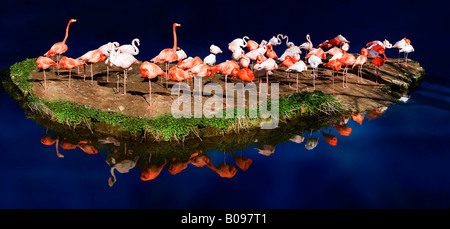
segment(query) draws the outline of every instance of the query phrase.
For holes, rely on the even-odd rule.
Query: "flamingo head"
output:
[[[173,26],[176,27],[181,27],[181,25],[177,23],[174,23]]]
[[[76,22],[78,20],[74,19],[71,19],[70,22]]]
[[[392,44],[386,39],[383,41],[383,45],[387,48],[390,48],[388,49],[392,48]]]
[[[369,51],[365,48],[362,48],[361,51],[361,55],[366,56],[367,56]]]

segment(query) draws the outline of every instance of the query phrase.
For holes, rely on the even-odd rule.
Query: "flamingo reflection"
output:
[[[138,160],[139,160],[139,156],[135,156],[133,160],[127,159],[122,160],[118,162],[117,163],[116,158],[112,157],[111,156],[110,163],[107,159],[107,164],[111,166],[110,173],[111,173],[111,177],[109,177],[108,182],[109,186],[112,187],[117,180],[117,179],[114,173],[114,169],[121,173],[128,173],[131,169],[135,167]],[[129,151],[127,151],[127,148],[125,143],[124,150],[124,154],[117,156],[123,156],[128,157],[129,155]]]
[[[152,154],[150,153],[149,163],[142,169],[141,175],[140,177],[142,181],[146,181],[155,179],[161,172],[166,164],[168,160],[164,159],[164,161],[161,165],[153,164],[152,165],[151,160]]]
[[[274,153],[275,150],[275,146],[271,145],[263,145],[262,148],[254,147],[254,149],[258,150],[258,153],[266,156],[269,156]]]
[[[232,178],[237,172],[237,170],[235,166],[230,164],[226,164],[225,159],[226,153],[224,150],[224,163],[222,163],[217,166],[216,166],[211,163],[207,164],[208,168],[209,168],[215,172],[220,176],[226,178]]]
[[[241,170],[245,171],[249,168],[252,163],[252,159],[242,156],[242,149],[241,151],[241,155],[233,154],[234,153],[230,152],[231,155],[234,159],[236,164]]]
[[[311,130],[309,138],[307,139],[305,143],[305,147],[307,150],[311,150],[315,148],[317,146],[319,138],[319,136],[315,137],[317,138],[312,138],[312,130]]]

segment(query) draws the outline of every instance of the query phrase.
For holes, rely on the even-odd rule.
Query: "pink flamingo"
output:
[[[362,67],[367,60],[368,50],[366,48],[362,48],[361,51],[361,55],[357,57],[352,67],[352,69],[357,65],[359,65],[358,74],[358,78],[357,82],[363,82],[362,79]]]
[[[182,82],[183,80],[188,79],[192,79],[192,74],[187,71],[181,69],[176,65],[172,67],[171,67],[168,72],[170,76],[172,81]],[[178,84],[178,96],[177,103],[179,104],[180,86],[180,84]]]
[[[306,36],[307,42],[302,43],[299,47],[301,49],[303,49],[309,52],[309,51],[313,49],[313,45],[310,39],[310,35],[308,33]],[[308,54],[307,52],[306,55]]]
[[[226,106],[229,106],[227,102],[228,101],[227,92],[227,76],[229,75],[233,75],[231,76],[236,77],[239,70],[239,66],[235,61],[231,60],[227,60],[227,61],[211,67],[211,72],[212,70],[211,76],[212,76],[217,72],[219,72],[225,75],[225,82],[226,102]]]
[[[284,66],[285,67],[289,68],[290,67],[299,61],[295,58],[290,56],[286,56],[284,60],[279,66],[280,68]],[[290,71],[286,71],[286,81],[289,77]],[[289,86],[291,89],[290,80],[289,82]]]
[[[106,59],[106,55],[101,51],[98,49],[94,50],[92,50],[86,53],[82,56],[78,58],[86,62],[89,62],[91,66],[91,81],[93,84],[93,69],[92,67],[93,63],[101,62],[105,60]],[[84,82],[85,80],[85,73],[84,75]]]
[[[335,72],[337,72],[341,69],[342,65],[340,61],[340,59],[333,59],[335,60],[330,60],[329,62],[324,65],[324,67],[331,67],[329,68],[333,69],[332,80],[333,84],[332,89],[333,87],[333,95],[335,95],[334,90],[334,84]]]
[[[205,63],[201,63],[189,69],[188,72],[190,72],[196,76],[201,77],[210,77],[211,75],[211,71],[210,67],[206,64]],[[201,89],[201,80],[197,80],[199,81],[199,90],[202,90]],[[201,95],[201,92],[199,91],[199,95]]]
[[[398,64],[399,62],[400,64],[400,50],[404,48],[405,46],[410,45],[411,41],[409,39],[405,38],[404,38],[400,40],[395,43],[392,47],[393,48],[398,48],[399,50]]]
[[[47,91],[46,80],[46,76],[45,69],[47,69],[51,66],[57,66],[57,63],[55,62],[51,59],[47,57],[40,56],[36,61],[37,65],[39,69],[43,69],[44,75],[44,88],[43,92],[46,93]]]
[[[149,82],[149,106],[147,106],[147,109],[152,109],[152,105],[151,88],[151,79],[152,79],[160,75],[166,77],[166,73],[157,65],[153,63],[147,62],[149,61],[145,61],[141,64],[140,68],[142,77],[144,77],[148,78]]]
[[[70,19],[68,23],[66,29],[66,31],[64,39],[62,42],[55,43],[50,49],[50,50],[43,55],[47,57],[57,55],[57,64],[59,63],[59,59],[61,54],[65,53],[68,49],[68,47],[65,43],[68,37],[68,35],[69,27],[72,22],[76,22],[76,19]],[[59,68],[57,65],[58,73],[58,77],[59,75]]]
[[[384,65],[385,60],[381,57],[378,57],[376,58],[371,61],[375,66],[376,82],[377,85],[379,83],[377,82],[379,71],[378,73],[378,68]]]
[[[80,66],[80,67],[84,65],[85,63],[84,61],[76,59],[69,58],[65,56],[59,60],[62,69],[70,69],[69,74],[69,84],[68,89],[71,89],[70,84],[71,86],[70,82],[71,76],[71,72],[74,67]]]
[[[340,60],[341,64],[345,66],[345,68],[343,72],[343,88],[349,88],[348,85],[348,66],[350,66],[354,64],[356,59],[354,55],[347,53],[340,58]],[[344,83],[345,81],[345,85]]]
[[[245,81],[251,82],[253,81],[255,76],[254,75],[248,67],[247,67],[240,69],[238,72],[237,77],[241,79],[242,80],[244,85],[243,84],[242,91],[243,95],[242,98],[243,98],[243,102],[242,106],[245,107],[246,107],[245,102],[245,90],[244,92]]]
[[[163,64],[163,62],[166,66],[166,73],[167,75],[168,67],[169,63],[171,63],[178,60],[178,56],[176,52],[177,48],[177,44],[176,27],[181,27],[181,25],[177,23],[173,23],[173,34],[174,44],[172,49],[168,48],[161,51],[157,56],[150,60],[151,62]],[[166,79],[166,88],[168,87],[168,83]]]

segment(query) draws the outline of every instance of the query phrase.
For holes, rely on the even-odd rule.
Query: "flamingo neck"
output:
[[[137,55],[139,52],[139,50],[137,46],[136,47],[136,43],[137,41],[139,45],[139,40],[138,39],[134,39],[132,42],[132,46],[134,47],[134,55]]]
[[[176,25],[173,25],[173,33],[174,43],[173,50],[176,51],[177,46],[177,42],[176,29]]]
[[[64,39],[62,43],[66,44],[65,43],[67,39],[68,37],[68,35],[69,27],[72,22],[72,20],[70,20],[66,28],[66,31]]]

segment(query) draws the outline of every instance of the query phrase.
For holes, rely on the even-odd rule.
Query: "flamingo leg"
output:
[[[83,81],[85,81],[85,76],[86,78],[85,71],[86,73],[85,66],[83,64],[83,72],[84,76],[82,77],[84,77]]]
[[[59,59],[60,55],[58,53],[57,58],[57,69],[58,77],[60,75],[59,70]]]
[[[45,69],[43,69],[44,73],[44,88],[43,92],[46,93],[47,91],[46,80],[46,76]]]
[[[119,73],[117,73],[117,87],[116,94],[120,92],[119,87],[119,81],[120,77],[119,79]]]
[[[225,94],[226,100],[226,107],[229,107],[230,105],[228,103],[227,88],[227,75],[225,75],[225,88],[226,96]]]
[[[121,95],[125,96],[126,94],[126,84],[127,74],[127,70],[124,70],[124,93]]]
[[[93,85],[93,68],[92,65],[93,65],[91,62],[91,82]]]
[[[69,84],[68,89],[71,89],[70,85],[71,85],[70,81],[71,83],[71,70],[73,69],[70,69],[69,74]]]
[[[267,89],[267,96],[270,96],[269,90],[268,77],[268,72],[267,70],[266,75]]]
[[[109,80],[109,66],[107,66],[107,83],[111,82]]]
[[[408,53],[406,53],[405,56],[405,66],[407,66],[407,62],[408,58],[407,60]]]
[[[332,78],[333,86],[332,84],[333,95],[336,95],[334,91],[334,82],[335,74],[333,70]]]
[[[296,87],[296,92],[298,92],[298,87],[299,89],[298,84],[298,71],[296,74],[296,83],[297,89]]]
[[[152,109],[152,104],[151,89],[151,82],[150,78],[148,78],[149,80],[149,104],[151,105],[147,106],[147,109]]]

